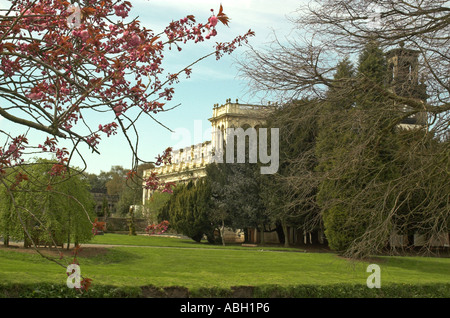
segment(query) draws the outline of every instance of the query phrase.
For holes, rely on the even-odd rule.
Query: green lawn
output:
[[[300,285],[332,285],[336,284],[359,285],[366,285],[366,280],[370,273],[365,272],[369,263],[377,263],[381,268],[381,287],[396,284],[421,285],[450,284],[450,258],[412,257],[378,257],[369,262],[351,262],[332,253],[305,253],[295,249],[283,251],[235,246],[222,247],[196,243],[192,241],[173,238],[119,235],[107,234],[95,238],[93,243],[104,244],[126,244],[127,246],[108,248],[106,253],[88,258],[78,257],[82,275],[93,279],[93,284],[115,286],[130,286],[135,287],[148,285],[159,286],[182,286],[193,290],[201,288],[229,288],[233,286],[254,286],[275,285],[285,287]],[[40,255],[16,252],[12,249],[1,248],[0,253],[0,281],[5,284],[56,283],[65,284],[67,277],[64,268],[44,259]]]
[[[96,236],[89,244],[100,244],[123,245],[164,247],[177,247],[192,248],[237,249],[247,250],[250,249],[255,249],[259,250],[263,247],[242,247],[241,244],[227,244],[226,246],[218,245],[211,245],[205,240],[199,243],[196,242],[191,239],[185,239],[176,237],[164,236],[155,236],[141,235],[133,236],[109,233],[108,234]],[[283,248],[276,246],[264,246],[263,250],[301,251],[301,249],[295,248]]]

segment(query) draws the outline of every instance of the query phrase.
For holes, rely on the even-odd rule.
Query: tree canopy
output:
[[[48,173],[48,169],[52,166],[52,161],[40,159],[34,162],[20,166],[20,172],[28,177],[17,185],[15,174],[8,168],[3,180],[10,185],[9,191],[4,187],[1,194],[0,209],[1,220],[0,225],[0,234],[4,237],[6,244],[9,239],[14,240],[24,241],[26,245],[61,245],[66,242],[68,248],[72,242],[74,245],[87,242],[93,237],[92,228],[95,219],[93,198],[89,190],[89,185],[82,176],[78,174],[66,179],[60,176],[53,176]]]
[[[66,0],[49,0],[31,1],[8,1],[11,7],[1,12],[0,49],[2,53],[0,69],[1,77],[0,81],[1,97],[0,116],[24,129],[24,134],[14,136],[0,129],[0,133],[5,140],[0,150],[0,173],[7,167],[21,163],[24,155],[30,151],[54,154],[56,160],[52,173],[60,173],[68,167],[74,155],[84,159],[80,146],[84,144],[92,151],[97,153],[101,139],[120,132],[124,135],[133,154],[131,174],[135,173],[139,163],[154,161],[138,157],[138,147],[139,133],[136,128],[137,121],[150,120],[157,124],[156,114],[163,111],[175,92],[174,86],[185,74],[188,78],[195,63],[209,56],[216,56],[217,60],[225,53],[231,53],[254,33],[251,31],[226,43],[216,43],[214,49],[171,75],[163,70],[164,50],[174,47],[182,54],[184,46],[210,40],[217,34],[220,24],[228,25],[229,20],[221,5],[218,12],[212,11],[207,21],[197,22],[193,14],[170,22],[166,28],[158,32],[143,26],[139,20],[132,17],[132,3],[128,1],[82,1],[72,5]],[[36,145],[29,144],[27,134],[30,130],[42,132],[47,136]],[[160,164],[169,157],[166,149],[154,163]],[[99,117],[94,114],[101,114],[99,123],[89,119]],[[71,146],[61,145],[61,140],[68,141]]]
[[[450,88],[446,73],[450,64],[449,45],[449,10],[447,1],[378,1],[356,0],[342,2],[316,0],[298,10],[298,16],[291,17],[297,37],[283,40],[275,38],[272,45],[262,49],[249,48],[246,58],[240,61],[242,75],[249,80],[249,91],[254,94],[262,92],[278,98],[280,103],[288,105],[297,100],[310,100],[309,104],[298,110],[296,115],[277,124],[281,127],[290,121],[302,123],[306,117],[319,125],[311,156],[317,160],[309,178],[295,178],[295,172],[301,173],[292,161],[287,167],[292,176],[289,189],[300,189],[306,185],[317,185],[317,194],[309,197],[318,205],[330,245],[352,257],[363,257],[391,247],[389,238],[394,234],[405,235],[412,239],[413,233],[424,237],[423,247],[427,251],[438,237],[447,236],[450,223],[449,196],[449,134]],[[292,196],[287,202],[296,202]]]
[[[72,159],[77,155],[84,163],[84,151],[81,146],[87,146],[90,152],[98,153],[102,139],[121,132],[132,154],[132,166],[126,174],[126,181],[153,189],[166,186],[169,191],[172,185],[165,185],[153,174],[145,180],[139,179],[138,166],[143,163],[153,163],[157,166],[170,159],[170,148],[162,151],[156,160],[141,158],[138,152],[139,132],[136,127],[137,123],[147,120],[159,125],[156,115],[171,108],[166,106],[173,98],[176,83],[190,76],[196,63],[212,55],[219,59],[225,54],[229,54],[255,34],[251,30],[226,43],[216,43],[210,52],[206,52],[175,72],[169,73],[162,68],[165,50],[173,48],[182,55],[186,45],[199,43],[213,39],[218,33],[221,25],[228,26],[229,20],[221,4],[217,11],[211,9],[209,18],[200,22],[192,14],[169,21],[164,29],[157,31],[144,26],[134,15],[131,1],[85,1],[45,0],[34,1],[22,0],[8,0],[9,7],[0,11],[0,92],[0,116],[14,125],[20,133],[11,133],[0,128],[0,185],[7,190],[5,195],[12,197],[12,191],[30,178],[23,167],[28,155],[47,155],[52,158],[52,165],[45,165],[51,176],[60,176],[65,180],[86,169],[86,164],[77,171],[71,169]],[[117,191],[122,185],[120,177],[117,183],[108,179],[110,191]],[[19,202],[13,202],[15,210],[28,209],[30,214],[41,215],[42,211],[31,211],[31,207],[19,207]],[[42,140],[31,142],[30,134],[38,132]],[[104,180],[98,180],[96,187],[103,187]]]

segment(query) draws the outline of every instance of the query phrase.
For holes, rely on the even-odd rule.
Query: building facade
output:
[[[215,153],[223,146],[227,136],[227,129],[232,128],[258,128],[266,119],[278,106],[276,105],[262,105],[240,104],[237,99],[233,104],[230,99],[227,99],[225,104],[220,105],[216,103],[213,107],[213,112],[212,117],[208,119],[211,122],[212,130],[211,140],[186,147],[182,149],[173,149],[171,153],[171,164],[164,165],[144,171],[144,178],[147,178],[152,173],[156,173],[161,182],[187,183],[206,176],[206,166],[211,163],[215,162]],[[224,235],[226,241],[231,242],[240,243],[244,242],[244,235],[242,231],[234,231],[226,229]],[[153,191],[144,188],[143,199],[143,204],[151,198]],[[257,232],[255,231],[255,239],[256,239]]]
[[[227,128],[247,127],[258,128],[265,120],[278,106],[276,105],[262,105],[240,104],[237,99],[234,103],[228,98],[224,105],[214,104],[212,117],[208,119],[211,123],[212,127],[212,133],[211,140],[206,141],[180,149],[173,149],[171,153],[171,164],[164,165],[144,171],[144,178],[146,178],[152,173],[156,173],[158,177],[162,182],[187,183],[192,180],[196,180],[206,176],[206,166],[214,161],[214,154],[227,137]],[[152,191],[144,188],[143,199],[143,204],[151,197]]]

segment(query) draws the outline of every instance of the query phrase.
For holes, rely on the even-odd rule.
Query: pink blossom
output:
[[[137,45],[141,44],[141,39],[138,35],[134,34],[127,43],[131,46],[139,46]]]
[[[8,151],[11,153],[13,153],[17,150],[17,146],[14,144],[10,144],[9,149],[8,147]]]
[[[85,41],[89,38],[89,34],[88,30],[83,30],[82,32],[81,30],[80,36],[83,41]]]
[[[124,5],[117,5],[113,7],[115,11],[115,14],[120,17],[125,18],[128,16],[128,12],[125,9]]]
[[[209,18],[209,22],[211,26],[212,27],[216,26],[218,22],[218,20],[216,16],[212,16]]]
[[[29,98],[33,100],[35,100],[42,99],[43,95],[43,93],[41,92],[37,93],[32,93],[27,96]]]
[[[120,115],[122,113],[123,107],[124,106],[118,105],[120,106],[116,106],[114,109],[114,110],[116,114],[116,115]]]

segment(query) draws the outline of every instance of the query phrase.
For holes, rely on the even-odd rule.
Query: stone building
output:
[[[390,74],[389,82],[391,89],[396,95],[404,97],[409,97],[426,101],[427,97],[425,84],[419,79],[419,56],[420,52],[416,50],[407,49],[402,46],[398,48],[391,50],[386,53],[386,57]],[[423,128],[427,123],[427,117],[426,112],[420,112],[404,119],[399,126],[404,129]],[[407,106],[399,105],[404,111],[410,110]]]
[[[231,99],[227,99],[224,105],[215,104],[213,108],[213,115],[209,120],[212,126],[212,133],[211,140],[186,147],[182,149],[173,149],[171,155],[171,164],[160,166],[144,171],[144,178],[148,177],[152,172],[156,172],[161,181],[165,182],[186,183],[206,176],[206,172],[205,167],[214,161],[214,151],[218,149],[222,139],[226,140],[228,128],[248,127],[257,128],[264,122],[265,118],[279,106],[275,105],[259,105],[241,104],[237,101],[232,104]],[[143,205],[151,196],[151,190],[144,189],[143,198]]]
[[[394,49],[387,52],[386,57],[391,76],[389,84],[392,90],[399,96],[421,100],[425,102],[427,99],[426,86],[420,78],[419,71],[419,59],[420,51],[405,48],[402,43],[399,48]],[[425,241],[425,236],[418,233],[409,236],[400,234],[394,231],[391,235],[389,240],[389,244],[394,247],[401,247],[410,245],[419,246],[423,246]],[[427,114],[424,110],[406,118],[399,124],[399,128],[404,129],[427,129]],[[450,247],[450,233],[432,237],[430,241],[430,246],[435,247]],[[411,109],[407,106],[399,105],[402,110],[407,111]]]
[[[117,213],[116,212],[117,208],[117,204],[119,200],[119,196],[117,195],[109,195],[105,193],[101,192],[91,192],[95,202],[95,206],[94,208],[96,215],[102,215],[104,209],[108,208],[107,209],[109,215]]]
[[[212,117],[208,119],[211,123],[212,127],[212,131],[211,140],[186,147],[182,149],[173,149],[171,155],[171,164],[165,165],[144,171],[144,178],[148,177],[152,172],[156,172],[161,181],[165,182],[186,183],[206,176],[206,166],[214,161],[214,153],[219,148],[221,143],[227,139],[227,128],[257,128],[264,122],[268,115],[276,109],[278,105],[260,105],[240,104],[237,100],[233,104],[229,98],[224,105],[214,104]],[[240,243],[244,241],[244,235],[242,231],[236,231],[226,230],[224,234],[226,242],[238,242]],[[153,195],[151,190],[144,189],[143,198],[143,204]],[[254,231],[256,237],[257,232]]]
[[[259,105],[239,104],[236,99],[236,103],[231,103],[230,99],[223,105],[214,104],[213,115],[209,120],[212,126],[212,148],[216,149],[220,148],[220,143],[226,141],[228,128],[258,128],[265,120],[277,107],[277,105]],[[222,140],[218,139],[222,136]]]

